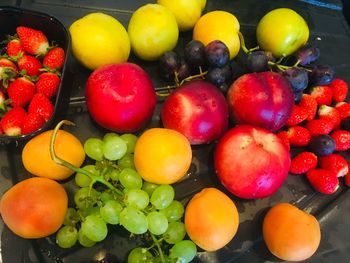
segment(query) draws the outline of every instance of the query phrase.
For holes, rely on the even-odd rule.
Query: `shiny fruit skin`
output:
[[[202,191],[193,196],[186,207],[184,220],[187,233],[193,242],[201,248],[207,251],[215,251],[223,247],[232,240],[237,231],[239,223],[239,217],[237,209],[233,201],[229,197],[219,190],[215,188],[204,188]]]
[[[122,24],[113,17],[103,13],[91,13],[73,22],[69,29],[71,40],[72,53],[78,61],[91,70],[93,70],[103,65],[114,63],[122,63],[127,61],[129,57],[131,47],[129,37],[126,30]]]
[[[36,136],[26,143],[22,152],[22,161],[25,169],[33,175],[41,177],[44,177],[56,180],[62,180],[66,179],[74,173],[73,171],[63,166],[57,164],[51,159],[50,150],[50,142],[53,130],[49,130]],[[63,130],[59,130],[57,134],[56,140],[54,145],[57,156],[69,162],[77,167],[81,166],[85,158],[85,153],[82,145],[78,138],[77,138],[72,134]]]
[[[165,7],[157,4],[147,4],[142,6],[134,12],[130,19],[128,27],[128,32],[132,49],[136,56],[147,61],[155,61],[164,53],[173,49],[176,45],[178,40],[179,32],[178,26],[175,17],[171,11]]]
[[[238,53],[240,49],[240,41],[238,35],[240,28],[239,22],[235,16],[228,12],[224,11],[212,11],[202,15],[195,25],[193,31],[193,39],[196,40],[201,41],[205,46],[211,42],[215,40],[219,40],[225,43],[228,48],[230,52],[230,59],[233,59]]]
[[[300,261],[305,260],[313,255],[316,251],[319,245],[321,237],[320,227],[318,221],[313,215],[309,214],[290,204],[286,203],[279,203],[272,207],[265,216],[263,223],[263,236],[266,244],[271,253],[282,260],[291,261]]]
[[[86,84],[85,95],[88,109],[91,116],[98,124],[107,129],[118,132],[134,132],[141,128],[152,116],[156,103],[156,94],[151,80],[145,71],[137,65],[132,63],[123,63],[121,64],[112,64],[101,67],[95,70],[89,77]]]
[[[55,181],[47,178],[34,177],[22,181],[13,186],[2,195],[0,203],[0,213],[5,223],[14,233],[23,238],[42,238],[50,235],[57,231],[63,223],[66,212],[68,208],[68,197],[63,187]]]
[[[305,20],[297,13],[291,9],[287,8],[278,8],[267,13],[258,23],[256,31],[257,40],[260,47],[263,50],[272,52],[273,56],[278,58],[284,56],[290,55],[304,45],[305,45],[309,37],[309,29]]]
[[[189,168],[192,160],[192,152],[190,144],[186,137],[180,133],[174,130],[163,128],[152,128],[145,131],[138,139],[135,147],[134,156],[134,161],[136,169],[142,178],[146,181],[157,184],[171,184],[181,179],[185,175]]]

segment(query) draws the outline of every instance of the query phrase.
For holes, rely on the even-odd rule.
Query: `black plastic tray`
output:
[[[216,178],[212,164],[212,155],[215,144],[193,147],[193,162],[190,175],[183,181],[175,185],[177,198],[186,200],[205,186],[215,186],[226,192],[235,202],[239,211],[240,223],[236,236],[225,248],[213,253],[199,252],[195,262],[281,262],[269,253],[261,237],[261,222],[268,208],[279,202],[290,202],[315,215],[321,224],[322,238],[320,246],[316,254],[306,262],[350,262],[349,234],[348,236],[350,210],[349,191],[343,184],[335,194],[328,196],[316,193],[302,176],[289,176],[281,188],[272,197],[256,200],[245,200],[234,197],[225,191]],[[341,11],[314,6],[301,1],[291,0],[280,1],[272,0],[236,0],[208,0],[206,10],[225,10],[234,13],[241,23],[241,32],[245,35],[248,46],[255,47],[255,26],[262,15],[273,8],[282,7],[292,8],[301,14],[307,21],[311,31],[310,42],[315,43],[321,50],[320,63],[329,64],[335,67],[338,76],[350,83],[350,31]],[[25,240],[15,236],[6,226],[1,225],[1,263],[24,262],[125,262],[129,250],[141,241],[137,239],[130,239],[127,233],[120,228],[113,228],[105,241],[89,249],[78,246],[67,250],[59,249],[54,243],[54,237],[35,240]],[[76,19],[90,12],[102,11],[114,16],[126,26],[133,11],[148,1],[143,0],[133,1],[113,0],[88,1],[78,0],[27,0],[17,1],[13,0],[3,3],[10,5],[46,12],[58,18],[67,28]],[[68,129],[83,141],[92,135],[97,136],[107,132],[93,123],[86,110],[84,98],[84,88],[86,79],[91,72],[83,67],[69,54],[67,65],[68,80],[64,87],[65,98],[69,103],[69,108],[63,109],[56,121],[64,118],[75,122],[77,127]],[[3,191],[16,182],[30,176],[23,167],[21,160],[22,143],[13,143],[0,147],[0,190]],[[157,64],[140,61],[132,55],[130,61],[141,65],[150,75],[156,87],[165,85],[157,75]],[[245,56],[241,53],[233,62],[236,77],[244,72],[243,61]],[[181,33],[177,48],[180,52],[191,37],[191,33]],[[161,104],[160,100],[150,126],[159,126],[159,111]],[[72,181],[63,183],[71,196],[74,188]],[[328,1],[339,6],[341,1]]]

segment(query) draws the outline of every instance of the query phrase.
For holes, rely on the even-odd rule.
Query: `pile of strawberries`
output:
[[[17,136],[32,133],[40,128],[51,118],[54,111],[53,99],[56,95],[59,87],[61,75],[61,70],[64,64],[65,54],[64,50],[60,47],[52,45],[50,46],[47,38],[42,31],[27,27],[21,26],[16,28],[16,34],[8,37],[3,41],[5,54],[0,54],[0,135]]]
[[[313,87],[309,93],[304,93],[300,101],[294,105],[291,115],[286,124],[285,129],[277,133],[289,150],[292,147],[299,147],[296,155],[292,157],[290,172],[297,175],[306,174],[306,177],[316,191],[326,194],[332,194],[339,188],[339,177],[345,177],[345,185],[350,186],[349,164],[344,157],[344,153],[350,149],[350,134],[349,130],[350,104],[345,102],[348,92],[348,85],[343,79],[334,79],[330,84],[326,85]],[[313,144],[314,139],[321,136],[334,145],[333,149],[331,144],[328,148],[328,152],[319,153]],[[323,145],[317,145],[316,147],[323,147]]]

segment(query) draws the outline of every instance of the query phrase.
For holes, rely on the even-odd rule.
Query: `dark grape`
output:
[[[190,67],[194,68],[205,65],[205,47],[203,43],[199,41],[195,40],[191,40],[193,41],[188,42],[185,47],[184,50],[184,56],[186,61]]]
[[[305,70],[297,68],[288,68],[288,69],[282,72],[282,74],[290,83],[292,87],[294,93],[297,93],[302,91],[307,88],[309,79],[308,76],[308,74]]]
[[[325,85],[329,84],[333,80],[335,76],[335,72],[333,68],[329,66],[325,65],[316,65],[312,70],[312,71],[309,76],[309,78],[310,82],[314,85]]]
[[[230,57],[229,51],[227,47],[222,41],[218,40],[215,40],[211,42],[205,47],[205,52],[206,60],[209,66],[214,67],[222,67],[228,63],[229,61],[229,55]]]
[[[310,141],[309,146],[310,150],[318,156],[323,156],[331,154],[335,151],[336,145],[334,140],[331,136],[327,135],[317,135],[319,136],[312,137]]]
[[[268,70],[268,63],[269,59],[267,53],[263,51],[254,51],[248,55],[247,64],[248,70],[252,72],[260,72]]]
[[[181,59],[181,63],[179,68],[178,69],[177,74],[178,72],[178,78],[180,81],[187,78],[187,77],[191,76],[191,70],[189,66],[184,59]]]
[[[209,83],[210,82],[223,91],[225,91],[230,83],[232,79],[232,69],[230,65],[228,64],[221,68],[219,68],[217,67],[209,69],[206,75],[206,79]]]
[[[298,63],[302,66],[308,65],[309,64],[315,61],[319,58],[320,54],[320,50],[317,47],[309,45],[306,45],[298,50],[295,55],[298,61],[301,61]]]
[[[299,103],[304,93],[303,92],[303,91],[299,92],[294,92],[294,101],[295,103]]]
[[[348,130],[346,131],[350,131],[350,117],[345,118],[343,121],[342,119],[341,125],[341,129]]]
[[[166,51],[159,59],[159,65],[160,71],[163,76],[169,77],[173,77],[176,71],[178,71],[179,68],[181,64],[181,61],[179,56],[176,52],[172,51]]]

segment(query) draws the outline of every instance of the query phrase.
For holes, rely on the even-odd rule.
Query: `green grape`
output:
[[[67,226],[75,226],[79,221],[79,216],[76,210],[76,209],[70,207],[70,208],[67,209],[67,212],[64,219],[64,223],[63,224]]]
[[[152,183],[145,181],[143,183],[142,190],[146,191],[147,192],[149,196],[151,196],[153,192],[159,185],[157,184]]]
[[[162,214],[158,212],[154,211],[152,212],[150,212],[147,216],[148,226],[149,230],[152,234],[159,235],[163,234],[167,229],[168,227],[168,222],[166,217]]]
[[[80,173],[76,173],[75,178],[75,183],[80,187],[86,187],[90,185],[91,181],[92,181],[90,177],[84,174]],[[82,168],[82,169],[87,171],[93,174],[94,175],[98,176],[99,174],[98,170],[95,169],[97,168],[93,165],[87,165],[83,167]]]
[[[175,192],[173,187],[169,185],[160,185],[154,190],[151,196],[150,201],[157,209],[163,209],[169,206],[172,201],[174,200]]]
[[[104,220],[99,216],[95,214],[91,214],[93,215],[88,215],[82,223],[81,225],[81,229],[84,235],[91,240],[97,242],[102,241],[107,235],[108,231],[107,226]]]
[[[110,136],[112,137],[108,137],[108,139],[103,141],[102,149],[104,157],[109,160],[114,161],[119,159],[125,155],[127,150],[127,146],[124,140],[122,139],[118,136]]]
[[[112,193],[108,191],[105,191],[101,193],[99,197],[99,200],[104,204],[110,200],[113,200],[114,198],[113,194]]]
[[[114,225],[119,223],[119,215],[123,208],[121,204],[118,201],[114,200],[110,200],[106,202],[105,205],[100,208],[100,212],[101,216],[106,223],[112,224]]]
[[[104,141],[108,141],[110,138],[114,137],[118,137],[120,136],[116,133],[112,132],[108,133],[106,133],[103,138],[102,140]]]
[[[91,247],[95,245],[96,243],[96,242],[91,240],[87,237],[84,234],[81,228],[80,228],[78,232],[78,238],[79,244],[83,246],[84,247]]]
[[[80,209],[80,213],[81,213],[83,217],[87,217],[86,216],[95,214],[96,215],[100,215],[100,210],[98,206],[90,206],[83,209]]]
[[[141,177],[136,171],[136,170],[130,168],[126,168],[122,170],[119,175],[119,180],[120,182],[125,188],[130,189],[141,189],[142,185],[143,182]]]
[[[118,182],[119,178],[119,172],[120,174],[119,170],[115,169],[112,169],[110,173],[108,174],[109,178],[115,182]]]
[[[60,248],[69,248],[75,245],[78,239],[78,232],[76,228],[72,226],[64,226],[57,232],[56,237],[56,242]]]
[[[124,208],[120,214],[120,224],[126,229],[130,232],[134,234],[141,234],[145,233],[148,229],[148,224],[146,216],[140,211],[132,206],[128,206]]]
[[[166,231],[163,236],[164,240],[168,243],[170,244],[174,244],[182,240],[185,236],[186,234],[185,224],[179,221],[174,221],[176,222],[170,222]]]
[[[118,160],[118,166],[122,169],[126,168],[130,168],[135,169],[134,160],[134,155],[130,153],[126,153],[128,154],[125,154],[122,158]]]
[[[120,136],[126,143],[127,145],[127,153],[133,153],[135,148],[136,143],[138,138],[136,135],[129,133],[127,133]]]
[[[189,240],[183,240],[179,242],[178,242],[170,249],[169,258],[176,259],[178,260],[175,262],[183,263],[187,263],[192,261],[196,255],[197,251],[196,245],[191,241]]]
[[[130,206],[134,206],[136,208],[140,210],[142,210],[147,207],[147,206],[149,203],[149,198],[148,194],[144,191],[140,189],[129,189],[125,195],[125,203]]]
[[[89,187],[85,187],[81,188],[76,192],[74,196],[74,200],[76,205],[79,209],[85,209],[88,207],[93,206],[93,204],[95,204],[99,196],[99,192],[97,191],[93,188],[90,189]]]
[[[101,139],[97,138],[90,138],[86,140],[84,144],[84,150],[87,155],[88,156],[92,159],[97,161],[101,161],[103,158],[103,153],[102,149],[103,143]]]
[[[132,249],[128,256],[128,263],[141,263],[143,262],[148,263],[153,262],[153,255],[145,248],[138,247],[133,249]]]
[[[169,222],[173,222],[178,220],[182,218],[184,213],[184,207],[182,203],[176,200],[173,200],[170,204],[169,206],[164,209],[160,210],[161,213],[164,214]]]

